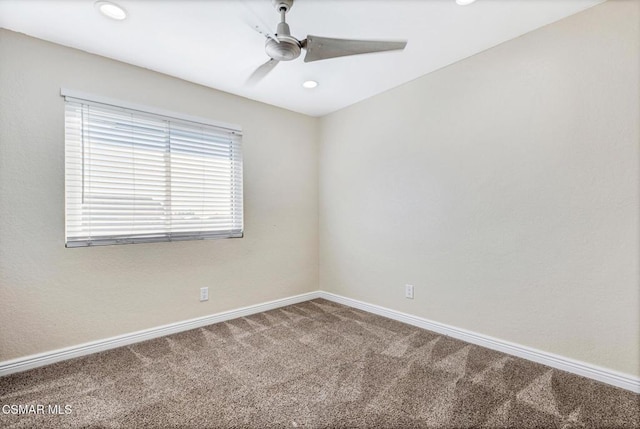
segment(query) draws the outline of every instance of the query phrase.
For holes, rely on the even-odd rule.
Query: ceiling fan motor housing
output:
[[[280,43],[268,38],[265,43],[265,50],[268,56],[277,61],[290,61],[299,57],[301,53],[301,46],[298,40],[290,36],[283,36],[278,33],[277,37]]]
[[[293,0],[272,0],[274,5],[281,15],[281,21],[277,27],[276,40],[270,38],[265,41],[265,50],[268,56],[277,61],[290,61],[299,57],[301,53],[302,45],[297,39],[291,36],[289,25],[285,21],[285,16],[293,4]]]

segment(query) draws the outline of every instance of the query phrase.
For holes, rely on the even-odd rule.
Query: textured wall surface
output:
[[[320,287],[324,290],[399,310],[462,328],[635,375],[640,375],[639,260],[639,109],[640,1],[611,1],[501,45],[322,119],[320,155]],[[404,283],[415,285],[415,300],[404,299]]]
[[[319,120],[210,89],[150,71],[0,29],[0,361],[258,303],[318,289],[318,211],[317,130]],[[59,88],[63,87],[240,125],[244,129],[245,239],[233,239],[69,249],[64,248],[64,104]],[[209,286],[210,301],[199,303],[199,287]]]

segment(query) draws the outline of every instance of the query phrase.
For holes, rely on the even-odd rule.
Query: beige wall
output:
[[[320,285],[321,289],[630,374],[640,375],[639,264],[639,105],[640,1],[618,1],[605,3],[321,119],[320,174]],[[415,300],[404,299],[404,283],[415,284]]]
[[[272,300],[318,289],[317,127],[318,120],[111,60],[0,29],[0,361]],[[64,248],[64,113],[61,86],[87,92],[241,125],[244,131],[245,194],[245,239],[232,239],[71,249]],[[199,303],[199,287],[209,286],[210,301]]]

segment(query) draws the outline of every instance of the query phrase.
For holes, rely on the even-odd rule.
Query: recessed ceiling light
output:
[[[127,16],[126,11],[121,7],[111,2],[107,1],[98,1],[94,4],[99,10],[102,14],[109,18],[117,20],[124,20]]]
[[[477,0],[456,0],[456,2],[457,4],[462,6],[469,5],[475,2]]]
[[[309,80],[307,81],[306,81],[301,85],[305,88],[310,89],[316,88],[318,86],[318,82],[317,81]]]

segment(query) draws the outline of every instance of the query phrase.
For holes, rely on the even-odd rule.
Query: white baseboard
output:
[[[319,297],[319,291],[308,293],[232,310],[143,330],[96,341],[85,343],[48,352],[36,354],[11,360],[0,362],[0,376],[3,376],[66,360],[160,337],[201,327],[282,307],[314,299]]]
[[[638,393],[640,393],[640,378],[572,359],[495,338],[455,327],[412,315],[327,292],[320,291],[319,297],[338,303],[382,316],[461,340],[477,345],[509,354],[565,371]]]
[[[524,346],[397,311],[383,307],[323,291],[317,291],[228,311],[122,335],[7,361],[0,362],[0,377],[69,359],[103,351],[197,328],[306,301],[317,298],[321,298],[372,313],[488,348],[519,357],[635,392],[640,394],[640,378]]]

